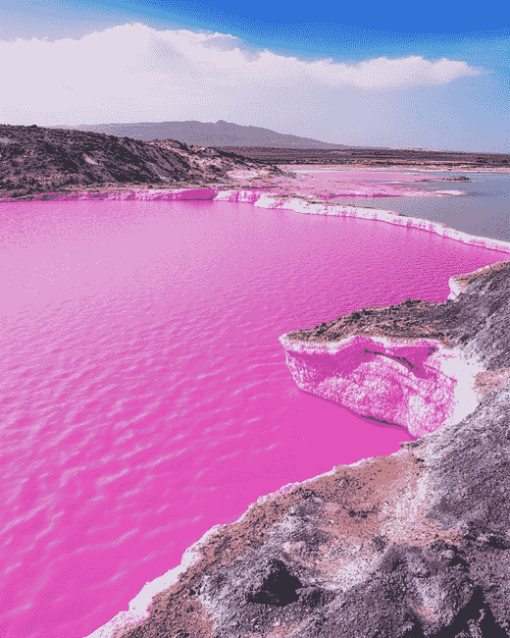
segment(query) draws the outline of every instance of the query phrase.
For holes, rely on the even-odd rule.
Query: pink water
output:
[[[335,405],[298,391],[287,369],[278,337],[284,332],[330,320],[362,306],[398,303],[410,296],[439,302],[448,296],[448,276],[507,258],[504,254],[466,246],[420,231],[364,220],[310,216],[220,202],[59,202],[4,204],[0,209],[3,232],[0,241],[0,335],[3,345],[0,375],[2,489],[0,493],[0,637],[5,638],[82,638],[125,608],[143,585],[179,563],[184,549],[215,524],[235,520],[257,496],[364,457],[390,453],[411,437],[402,429],[362,419]]]

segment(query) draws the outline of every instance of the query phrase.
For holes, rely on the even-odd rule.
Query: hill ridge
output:
[[[68,126],[60,125],[54,128],[65,128],[90,132],[99,132],[120,137],[126,136],[143,141],[151,141],[157,139],[173,139],[185,144],[220,147],[225,146],[263,146],[273,148],[306,148],[329,149],[347,149],[353,146],[338,144],[332,144],[311,138],[288,134],[279,133],[267,128],[241,125],[220,119],[216,122],[202,122],[195,120],[158,122],[118,123]]]

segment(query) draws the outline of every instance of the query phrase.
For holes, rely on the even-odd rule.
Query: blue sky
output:
[[[38,125],[177,120],[230,121],[313,137],[332,142],[369,145],[429,147],[462,150],[509,152],[510,30],[504,26],[505,3],[493,0],[475,5],[434,0],[424,3],[370,1],[322,3],[260,0],[256,2],[177,2],[166,0],[4,0],[0,9],[0,81],[11,88],[0,101],[0,122]]]

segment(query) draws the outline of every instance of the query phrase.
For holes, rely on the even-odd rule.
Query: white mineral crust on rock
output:
[[[476,374],[484,369],[481,365],[466,360],[461,352],[446,348],[438,341],[421,339],[414,342],[377,337],[353,336],[337,342],[325,343],[294,341],[283,335],[280,340],[285,350],[287,364],[298,387],[305,391],[340,404],[364,416],[406,427],[413,436],[422,436],[443,426],[459,422],[476,408],[478,401],[474,388]]]

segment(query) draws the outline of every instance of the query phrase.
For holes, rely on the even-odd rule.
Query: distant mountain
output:
[[[151,123],[149,122],[121,124],[109,124],[66,126],[61,125],[54,128],[68,128],[82,131],[103,133],[120,137],[128,137],[143,141],[170,139],[189,145],[221,147],[226,146],[232,147],[253,146],[275,148],[328,149],[347,149],[353,147],[339,144],[331,144],[309,138],[277,133],[269,129],[250,126],[244,126],[220,120],[215,123],[204,123],[197,121]]]

